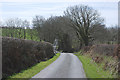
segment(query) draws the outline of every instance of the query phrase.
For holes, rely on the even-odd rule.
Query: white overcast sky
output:
[[[40,15],[46,18],[46,19],[50,17],[51,16],[58,16],[63,15],[63,11],[65,11],[67,7],[71,6],[78,5],[82,4],[87,5],[94,8],[94,9],[98,10],[99,14],[100,12],[101,18],[102,16],[105,20],[105,23],[108,27],[113,25],[117,25],[118,23],[118,0],[0,0],[0,20],[4,21],[10,18],[14,18],[19,17],[17,18],[27,19],[28,21],[32,21],[33,17],[36,15]]]

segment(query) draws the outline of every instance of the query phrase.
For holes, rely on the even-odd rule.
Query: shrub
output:
[[[114,44],[115,45],[111,44],[100,44],[98,45],[88,46],[83,48],[82,51],[83,49],[82,53],[83,55],[87,55],[88,57],[93,58],[91,59],[99,65],[99,66],[103,68],[103,70],[108,70],[112,76],[117,77],[119,70],[120,72],[120,66],[119,68],[120,65],[118,63],[118,58],[120,58],[120,54],[119,56],[120,52],[120,45]]]
[[[84,53],[85,52],[91,52],[96,54],[97,53],[98,54],[110,56],[113,56],[117,53],[115,52],[116,50],[117,45],[116,44],[112,45],[114,44],[98,44],[100,45],[87,46],[82,49]]]
[[[2,40],[2,66],[3,77],[6,77],[13,74],[14,73],[20,72],[20,71],[29,67],[36,64],[37,63],[43,60],[45,60],[51,58],[54,54],[52,44],[51,44],[47,42],[38,42],[29,40],[17,39],[5,37],[3,37]]]

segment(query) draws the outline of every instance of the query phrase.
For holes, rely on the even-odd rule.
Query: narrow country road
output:
[[[83,68],[82,64],[78,58],[74,54],[70,53],[61,53],[60,57],[55,61],[47,67],[31,78],[86,78]]]

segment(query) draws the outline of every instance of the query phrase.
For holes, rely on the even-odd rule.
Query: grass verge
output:
[[[9,77],[9,79],[14,78],[31,78],[42,70],[56,60],[60,55],[60,53],[57,53],[56,56],[55,56],[52,58],[46,61],[43,61],[33,66],[26,70],[24,70],[19,73],[17,73]]]
[[[75,55],[79,58],[83,65],[84,71],[85,69],[86,76],[87,78],[91,78],[90,80],[92,80],[92,78],[108,78],[113,78],[109,71],[105,71],[101,68],[103,67],[99,65],[94,62],[91,58],[86,55],[81,55],[80,52]]]

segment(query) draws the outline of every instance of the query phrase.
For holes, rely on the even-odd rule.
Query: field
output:
[[[11,28],[5,27],[7,28],[2,28],[2,36],[5,37],[11,37],[15,38],[24,39],[36,41],[40,41],[40,38],[38,37],[38,33],[36,29],[23,29],[15,28]]]

